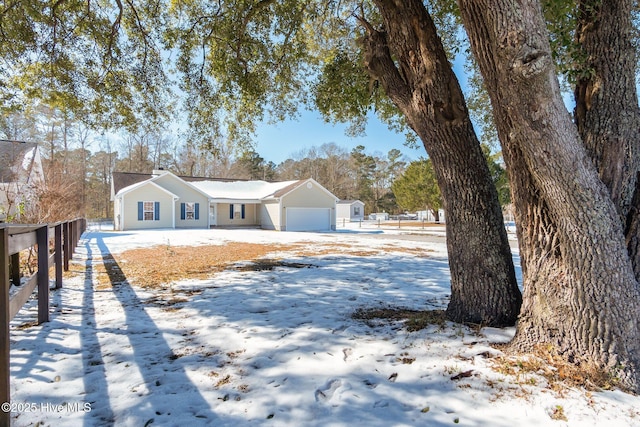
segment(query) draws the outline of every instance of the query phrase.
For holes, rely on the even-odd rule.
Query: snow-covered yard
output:
[[[87,426],[285,426],[548,426],[640,426],[640,398],[617,391],[592,392],[573,387],[551,389],[543,378],[527,372],[509,377],[491,368],[500,352],[489,343],[507,341],[514,330],[472,329],[455,324],[435,325],[409,333],[400,324],[383,321],[366,322],[351,318],[356,309],[393,306],[419,310],[446,308],[449,277],[445,246],[440,241],[417,241],[400,232],[356,229],[332,233],[286,233],[257,230],[165,230],[130,232],[88,231],[81,240],[71,275],[65,278],[64,289],[53,291],[51,322],[35,327],[36,305],[32,301],[13,319],[11,335],[11,388],[14,425]],[[271,255],[287,262],[269,269],[238,268],[237,264],[200,281],[186,277],[158,289],[139,287],[134,280],[112,280],[107,286],[98,279],[98,270],[127,263],[120,255],[131,248],[188,246],[219,245],[222,252],[230,241],[279,245],[296,244],[305,248],[305,255],[283,252]]]

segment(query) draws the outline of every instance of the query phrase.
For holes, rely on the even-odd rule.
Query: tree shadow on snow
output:
[[[448,302],[450,274],[447,259],[412,257],[405,254],[386,254],[382,256],[348,256],[302,257],[281,261],[273,268],[258,268],[261,264],[228,269],[206,280],[172,284],[172,297],[183,290],[186,302],[176,304],[173,308],[179,310],[182,305],[198,312],[202,323],[191,337],[191,348],[200,352],[222,350],[216,357],[223,373],[230,373],[230,383],[219,389],[232,404],[242,405],[242,401],[251,400],[253,407],[260,407],[267,418],[283,425],[320,425],[350,420],[362,425],[386,425],[409,422],[415,425],[443,426],[457,423],[456,419],[482,418],[490,403],[481,399],[463,414],[458,409],[465,406],[465,394],[460,392],[459,383],[465,388],[467,379],[457,382],[442,367],[441,354],[427,352],[421,343],[440,333],[445,348],[451,331],[439,331],[445,319],[437,321],[435,326],[411,334],[399,323],[373,327],[351,316],[361,308],[405,307],[409,310],[443,310]],[[420,362],[429,369],[418,376],[410,366],[416,358],[434,358],[432,363]],[[507,417],[484,421],[497,426],[510,426],[512,421]],[[186,363],[200,364],[204,359],[190,355],[183,358]],[[238,381],[246,382],[248,390],[246,396],[239,391]],[[253,387],[267,388],[268,398],[263,391],[251,394]],[[394,342],[406,342],[406,350],[397,350],[404,345],[385,345]]]
[[[91,418],[99,418],[100,423],[105,426],[112,426],[115,420],[109,397],[109,392],[104,361],[101,347],[98,337],[98,329],[95,316],[93,254],[90,243],[86,240],[85,245],[86,254],[84,288],[82,308],[82,327],[80,331],[80,341],[82,350],[83,378],[87,398],[92,408]],[[87,416],[84,423],[86,427],[92,426]]]
[[[134,409],[127,414],[127,418],[134,417],[144,424],[171,425],[181,425],[180,418],[206,424],[215,423],[216,417],[196,386],[191,382],[182,364],[175,358],[171,348],[163,336],[163,332],[146,312],[144,306],[122,272],[118,264],[111,255],[100,234],[91,235],[99,250],[112,287],[112,291],[124,310],[126,329],[125,333],[131,346],[136,365],[145,382],[146,392],[140,392],[131,398],[138,400]],[[167,407],[175,407],[175,399],[180,399],[181,414],[167,412]]]

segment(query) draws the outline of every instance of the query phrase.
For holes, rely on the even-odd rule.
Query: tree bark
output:
[[[432,212],[434,216],[434,220],[436,223],[440,223],[440,213],[439,209],[433,209]]]
[[[492,104],[497,127],[512,185],[523,266],[524,292],[523,307],[513,344],[513,349],[530,351],[541,344],[550,346],[569,361],[604,370],[619,378],[621,385],[640,391],[640,292],[625,245],[623,225],[607,188],[601,180],[563,103],[551,55],[546,28],[539,3],[528,0],[459,0],[461,12],[474,54],[480,67]]]
[[[636,279],[640,279],[640,260],[639,235],[640,211],[638,189],[638,173],[640,169],[640,114],[636,86],[636,56],[632,41],[633,33],[632,14],[633,2],[629,0],[584,0],[578,3],[578,15],[576,33],[576,42],[585,60],[576,71],[578,77],[575,90],[575,118],[581,138],[599,173],[601,179],[607,187],[624,225],[628,251],[633,263]]]
[[[452,293],[446,316],[452,321],[499,326],[515,324],[521,305],[521,294],[517,286],[510,249],[496,190],[470,119],[461,89],[449,63],[434,24],[421,1],[375,0],[383,19],[385,30],[377,30],[364,22],[367,34],[363,41],[365,52],[365,64],[371,76],[381,84],[387,94],[406,117],[408,123],[421,139],[431,159],[444,202]]]

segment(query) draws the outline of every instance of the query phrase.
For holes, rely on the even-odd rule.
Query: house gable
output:
[[[25,184],[33,180],[43,179],[43,171],[37,143],[33,143],[17,141],[0,140],[0,182],[5,183],[10,183],[15,182]]]
[[[178,196],[153,182],[149,181],[145,181],[125,188],[116,195],[115,215],[116,229],[125,229],[162,228],[175,228],[175,202],[178,198]],[[145,202],[154,204],[149,206],[153,213],[152,218],[146,218],[144,211],[141,211],[141,205],[144,209]]]
[[[304,230],[300,228],[295,228],[288,222],[295,220],[297,225],[316,222],[321,223],[319,228],[314,228],[313,224],[307,230],[335,229],[336,221],[336,203],[338,199],[331,193],[314,180],[310,178],[308,179],[299,181],[294,184],[284,188],[273,194],[280,200],[278,213],[280,216],[278,220],[280,230]],[[302,219],[306,217],[308,221]]]
[[[322,207],[327,206],[327,202],[331,204],[334,209],[338,200],[335,196],[314,180],[310,178],[309,179],[299,181],[275,193],[274,196],[280,198],[285,206],[292,205],[298,205],[304,207]]]
[[[152,177],[151,181],[161,186],[178,195],[183,199],[195,198],[202,199],[208,199],[209,195],[194,185],[177,176],[170,172],[167,171],[159,175]]]
[[[170,172],[165,172],[157,176],[154,176],[150,181],[170,191],[178,196],[175,208],[176,215],[175,220],[175,227],[180,228],[206,228],[209,224],[207,213],[209,208],[209,196],[195,186]]]
[[[44,174],[38,145],[34,143],[5,140],[0,140],[0,222],[15,214],[19,216],[21,212],[32,212],[37,208],[38,192],[43,190],[45,186]]]
[[[209,224],[208,212],[209,206],[209,199],[207,195],[179,177],[167,171],[157,175],[121,173],[114,174],[113,185],[114,199],[114,208],[116,215],[120,215],[116,220],[116,227],[120,229],[127,228],[158,228],[162,227],[181,228],[206,228]],[[137,211],[139,201],[162,200],[161,207],[162,212],[160,223],[139,222]]]

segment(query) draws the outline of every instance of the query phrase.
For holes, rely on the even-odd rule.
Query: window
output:
[[[199,203],[191,202],[181,203],[181,212],[180,216],[181,220],[199,220]]]
[[[159,202],[151,201],[143,201],[145,202],[140,201],[138,204],[138,220],[143,221],[157,221],[160,219],[159,214],[160,216]]]
[[[360,207],[358,206],[354,206],[354,215],[360,215]]]
[[[230,219],[244,219],[245,217],[245,204],[230,204]]]
[[[154,220],[154,211],[155,213],[154,206],[154,202],[144,202],[144,215],[143,220],[147,221],[152,220]]]

